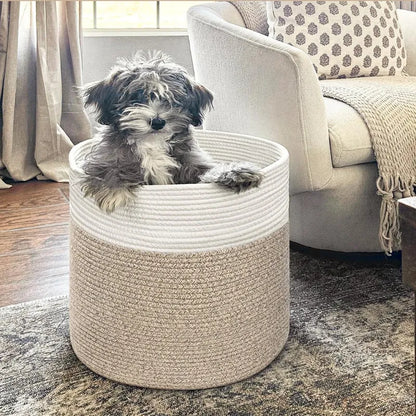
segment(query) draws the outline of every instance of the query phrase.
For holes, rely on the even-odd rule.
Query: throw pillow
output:
[[[308,54],[320,79],[384,75],[400,75],[406,64],[406,52],[394,2],[390,1],[275,1],[267,3],[267,11],[269,27],[269,36],[279,41],[287,43],[299,48]]]
[[[255,1],[228,1],[236,7],[240,14],[245,24],[246,28],[257,32],[266,35],[268,34],[268,27],[267,20],[266,7],[265,2]]]

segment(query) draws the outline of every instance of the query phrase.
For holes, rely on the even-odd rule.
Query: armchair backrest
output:
[[[333,172],[328,136],[328,127],[323,97],[313,66],[308,56],[301,50],[278,41],[252,30],[247,30],[246,25],[236,6],[228,2],[214,2],[191,7],[188,12],[188,29],[196,79],[214,93],[214,110],[208,113],[204,125],[206,129],[234,132],[266,138],[280,143],[288,149],[291,159],[290,168],[291,172],[290,193],[294,194],[324,188],[329,181]]]

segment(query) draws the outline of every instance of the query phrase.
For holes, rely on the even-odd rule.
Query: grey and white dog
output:
[[[86,86],[83,91],[86,106],[95,106],[97,120],[102,126],[98,133],[100,140],[87,156],[83,168],[85,172],[82,188],[85,195],[93,197],[100,208],[109,213],[119,207],[127,205],[134,195],[134,190],[144,184],[180,184],[204,182],[216,183],[237,192],[258,186],[263,178],[258,168],[248,163],[234,163],[228,164],[214,163],[193,138],[193,126],[200,126],[203,120],[204,112],[212,107],[213,96],[210,91],[198,83],[180,66],[172,62],[168,56],[160,52],[147,55],[138,54],[132,59],[120,59],[104,80]]]

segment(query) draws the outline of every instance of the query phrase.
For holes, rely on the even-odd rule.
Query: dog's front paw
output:
[[[233,163],[231,164],[217,165],[202,176],[201,182],[216,183],[229,189],[237,193],[253,188],[258,187],[261,183],[264,176],[258,167],[248,163],[245,164],[241,163]]]
[[[129,189],[123,188],[113,189],[107,191],[104,195],[100,195],[95,197],[97,204],[99,208],[107,213],[111,213],[118,208],[123,207],[128,205],[133,198],[133,193]]]
[[[89,187],[85,184],[82,188],[85,195],[94,198],[99,208],[107,213],[111,213],[118,208],[125,206],[133,199],[134,195],[132,190],[128,188],[111,188],[103,187],[98,189]]]
[[[217,183],[230,189],[237,193],[253,188],[258,187],[263,179],[263,175],[260,171],[256,171],[249,168],[240,167],[227,172],[225,172],[218,177]]]

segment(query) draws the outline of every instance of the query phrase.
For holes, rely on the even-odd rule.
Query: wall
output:
[[[90,82],[104,78],[108,71],[115,62],[118,57],[129,57],[139,50],[162,50],[171,56],[175,62],[185,67],[191,73],[193,73],[193,69],[188,37],[187,34],[180,35],[166,36],[98,36],[93,37],[88,35],[84,36],[83,45],[84,84]]]

